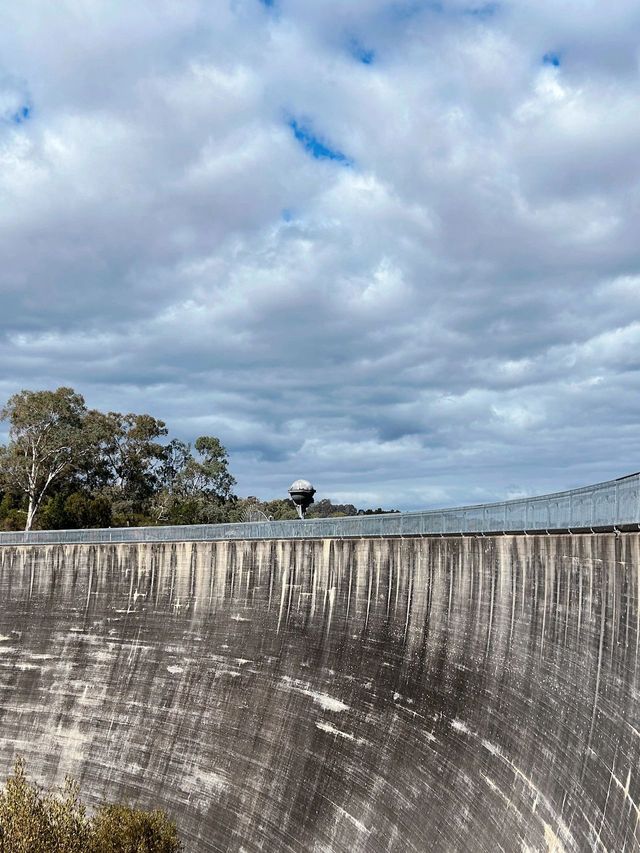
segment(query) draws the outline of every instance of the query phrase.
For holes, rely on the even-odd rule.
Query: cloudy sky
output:
[[[95,408],[151,412],[183,439],[215,433],[229,449],[239,495],[281,496],[296,476],[313,480],[319,495],[367,506],[419,508],[546,492],[619,476],[640,469],[640,6],[636,0],[439,0],[214,0],[59,0],[0,2],[0,399],[20,390],[72,385]]]

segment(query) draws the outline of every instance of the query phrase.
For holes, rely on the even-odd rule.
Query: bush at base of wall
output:
[[[68,777],[63,790],[59,794],[44,792],[28,780],[23,760],[17,759],[13,770],[0,794],[0,853],[179,853],[182,849],[175,824],[160,810],[146,811],[119,804],[102,805],[93,817],[87,817],[86,810],[79,797],[79,785]]]

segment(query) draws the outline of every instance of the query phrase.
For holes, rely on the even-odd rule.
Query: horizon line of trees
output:
[[[297,519],[295,507],[289,499],[262,501],[255,497],[240,498],[232,492],[236,482],[229,470],[228,453],[218,437],[202,435],[192,443],[169,437],[166,423],[148,414],[104,412],[88,408],[82,395],[65,386],[53,391],[22,391],[10,397],[0,412],[0,419],[9,424],[9,440],[6,446],[0,445],[0,530],[60,529],[234,522],[246,520],[248,512],[256,510],[275,520]],[[325,517],[381,513],[385,510],[359,510],[352,504],[333,504],[329,498],[312,505],[307,517]]]

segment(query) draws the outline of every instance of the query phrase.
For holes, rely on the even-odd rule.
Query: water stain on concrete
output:
[[[570,536],[521,536],[414,539],[220,542],[0,547],[0,765],[8,770],[14,754],[24,755],[33,774],[44,784],[61,783],[66,772],[78,778],[91,804],[107,798],[164,807],[177,818],[188,851],[474,851],[632,851],[640,849],[640,694],[638,686],[640,549],[638,534]]]

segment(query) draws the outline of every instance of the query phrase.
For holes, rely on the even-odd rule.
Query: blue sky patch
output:
[[[26,103],[12,111],[8,110],[0,115],[0,122],[16,125],[21,125],[27,122],[32,116],[32,106]]]
[[[309,153],[316,159],[329,159],[347,165],[351,165],[351,162],[345,154],[338,150],[330,147],[323,142],[305,125],[300,123],[295,119],[289,120],[289,126],[292,130],[296,139],[304,146],[305,150]]]
[[[561,63],[560,58],[558,54],[554,52],[547,52],[543,57],[543,65],[549,65],[555,67],[560,67]]]
[[[12,122],[15,124],[21,124],[27,121],[31,116],[32,108],[28,105],[23,105],[20,109],[15,112],[12,117]]]
[[[349,44],[349,48],[352,56],[358,61],[366,65],[370,65],[373,64],[375,57],[375,50],[365,48],[357,38],[352,38]]]

